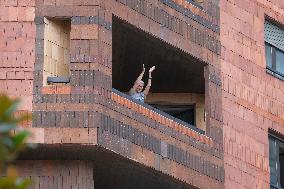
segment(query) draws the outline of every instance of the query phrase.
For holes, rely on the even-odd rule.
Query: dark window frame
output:
[[[194,103],[186,104],[188,103],[169,103],[164,102],[160,103],[149,103],[149,105],[174,117],[175,118],[180,120],[193,126],[197,128],[196,121],[196,104]],[[173,109],[177,108],[186,109],[188,109],[184,111],[194,110],[193,111],[193,118],[192,122],[194,123],[191,123],[187,121],[173,115],[167,111],[166,111],[162,108],[167,108],[169,109],[173,108]]]
[[[270,147],[270,143],[272,139],[274,143],[275,142],[276,157],[276,169],[277,169],[276,173],[277,181],[276,185],[271,182],[271,166],[270,169],[270,188],[273,189],[283,189],[284,185],[284,183],[282,187],[281,185],[281,181],[280,176],[281,176],[280,169],[281,165],[280,164],[280,155],[279,150],[280,148],[284,150],[284,140],[270,133],[269,136],[269,145]],[[269,165],[271,162],[271,149],[269,149]]]
[[[284,55],[284,51],[282,51],[282,50],[267,42],[265,42],[265,47],[268,46],[270,47],[272,51],[271,52],[271,59],[272,67],[269,67],[267,61],[266,64],[266,69],[268,73],[274,76],[275,76],[281,80],[283,80],[284,82],[284,73],[282,73],[277,70],[276,69],[276,51],[282,52]],[[265,54],[265,58],[267,55],[268,54]]]

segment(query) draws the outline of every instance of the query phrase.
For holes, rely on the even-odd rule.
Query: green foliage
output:
[[[16,177],[15,178],[10,176],[6,176],[8,177],[4,177],[0,179],[0,188],[3,189],[26,189],[31,183],[32,182],[28,179],[24,179]]]
[[[16,112],[17,108],[19,104],[19,100],[13,100],[4,95],[0,95],[0,173],[6,177],[0,178],[0,189],[25,189],[31,182],[27,179],[18,178],[17,171],[15,167],[10,164],[16,159],[18,155],[26,146],[26,141],[30,133],[24,130],[18,131],[17,127],[21,122],[30,120],[30,115],[24,115],[16,117],[14,116]]]

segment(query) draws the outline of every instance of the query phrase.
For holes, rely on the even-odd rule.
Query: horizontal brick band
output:
[[[224,182],[224,168],[213,164],[210,162],[199,156],[192,155],[189,151],[185,151],[173,145],[169,144],[167,144],[167,154],[168,158],[179,163],[196,171],[201,172],[206,175],[221,182]]]
[[[71,87],[67,85],[68,86],[60,86],[52,85],[50,86],[43,86],[41,90],[41,93],[44,94],[70,94],[71,90]]]
[[[34,111],[33,114],[33,127],[61,127],[82,128],[92,128],[100,126],[98,125],[100,118],[100,114],[94,111],[86,111],[82,112],[78,111]]]
[[[78,123],[82,124],[84,119],[83,117],[87,115],[91,117],[94,111],[104,112],[105,111],[114,111],[121,115],[121,120],[125,116],[130,117],[136,121],[143,124],[147,127],[152,128],[185,143],[190,145],[207,153],[218,158],[222,158],[222,149],[217,148],[209,146],[199,141],[200,137],[194,139],[192,135],[188,136],[184,134],[179,130],[176,130],[149,118],[149,117],[142,115],[144,114],[137,113],[133,110],[118,104],[107,99],[102,95],[94,94],[72,94],[68,95],[60,94],[55,94],[51,95],[34,95],[33,114],[34,119],[33,126],[36,127],[83,127],[82,125],[76,124],[61,121],[61,116],[66,117],[71,117],[73,121],[74,115],[79,117],[76,118],[82,120]],[[54,118],[58,121],[54,122],[45,123],[45,119]],[[83,114],[81,113],[74,113],[75,111],[80,112],[88,112]],[[94,126],[89,121],[90,127]],[[197,132],[195,136],[198,136]]]
[[[81,16],[76,16],[71,18],[71,24],[77,25],[84,24],[97,24],[104,27],[104,28],[108,30],[112,30],[112,23],[106,21],[102,18],[98,16],[83,17]]]
[[[219,55],[220,55],[221,51],[221,45],[220,41],[218,41],[209,35],[205,32],[192,26],[188,25],[187,27],[188,35],[190,36],[188,36],[191,41],[208,49],[213,52],[214,52]]]
[[[101,117],[101,130],[102,132],[109,131],[111,134],[116,135],[135,144],[152,151],[157,154],[161,154],[161,143],[160,139],[158,139],[147,133],[144,133],[139,130],[135,128],[125,124],[108,116],[102,114]]]
[[[76,87],[81,86],[102,86],[106,88],[111,88],[111,77],[106,75],[101,72],[97,70],[73,70],[75,71],[71,71],[71,85]]]
[[[153,152],[178,163],[212,178],[220,182],[224,182],[224,168],[217,165],[211,162],[200,156],[195,155],[188,151],[185,151],[179,148],[174,145],[166,143],[157,138],[156,138],[151,135],[147,133],[142,132],[139,130],[129,125],[123,123],[108,116],[102,114],[101,119],[101,127],[98,135],[108,132],[113,135],[117,136],[134,144],[142,147]],[[122,150],[121,148],[115,150]],[[99,142],[100,145],[100,139]],[[104,143],[101,144],[104,145]]]
[[[196,7],[197,7],[202,10],[203,10],[203,7],[199,4],[201,3],[196,2],[193,0],[185,0],[186,2],[191,4],[195,6]]]
[[[173,118],[170,118],[162,112],[159,113],[156,111],[151,110],[150,107],[146,107],[135,102],[123,96],[113,93],[112,96],[112,100],[113,100],[119,104],[120,104],[134,110],[135,111],[149,118],[180,132],[197,140],[208,145],[212,145],[212,140],[205,136],[206,135],[201,135],[196,132],[205,132],[203,131],[198,131],[200,130],[194,131],[197,128],[193,128],[193,126],[189,129],[186,123],[183,124],[176,120],[173,120]]]
[[[192,19],[202,25],[215,32],[220,32],[220,27],[203,18],[202,17],[195,14],[188,9],[186,9],[178,4],[171,0],[160,0],[160,2],[161,2],[175,10],[181,13],[191,19]]]
[[[220,41],[209,35],[205,32],[198,29],[190,23],[173,16],[163,9],[159,8],[159,7],[152,4],[145,0],[137,1],[132,1],[120,0],[119,2],[127,6],[143,15],[152,20],[158,23],[162,26],[182,36],[189,36],[189,40],[202,46],[219,55],[220,55],[221,48]],[[195,14],[186,9],[187,14],[191,13],[189,18],[193,18],[193,22],[199,21],[203,27],[214,25],[203,20],[205,19]],[[162,1],[167,4],[173,6],[172,8],[180,7],[184,9],[184,8],[180,6],[171,1],[173,3],[169,3],[169,1]],[[219,29],[212,30],[218,33]],[[176,6],[171,5],[174,3]],[[211,29],[213,28],[208,28]]]

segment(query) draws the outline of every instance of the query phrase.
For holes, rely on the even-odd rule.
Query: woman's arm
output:
[[[143,63],[143,69],[141,73],[136,80],[132,88],[130,89],[129,94],[131,94],[135,93],[135,90],[139,83],[139,81],[141,81],[145,72],[145,68]]]
[[[149,77],[147,85],[145,88],[145,90],[143,92],[146,98],[146,96],[147,96],[151,87],[152,72],[155,70],[155,66],[154,66],[150,68],[149,73]]]

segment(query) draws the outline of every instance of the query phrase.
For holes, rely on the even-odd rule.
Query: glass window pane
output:
[[[283,149],[282,143],[280,143],[281,145],[279,145],[279,161],[280,175],[279,174],[280,178],[280,184],[283,189],[284,185],[284,147]]]
[[[269,44],[265,44],[265,48],[266,62],[267,67],[273,68],[272,67],[272,49],[270,45]]]
[[[195,106],[191,105],[173,105],[155,104],[150,104],[154,107],[168,114],[185,122],[188,123],[193,126],[195,125]]]
[[[270,181],[272,185],[277,186],[278,182],[277,165],[277,156],[276,143],[275,139],[273,137],[269,136],[269,157],[270,173]]]
[[[278,50],[276,50],[276,71],[280,72],[280,73],[284,74],[284,53]]]

